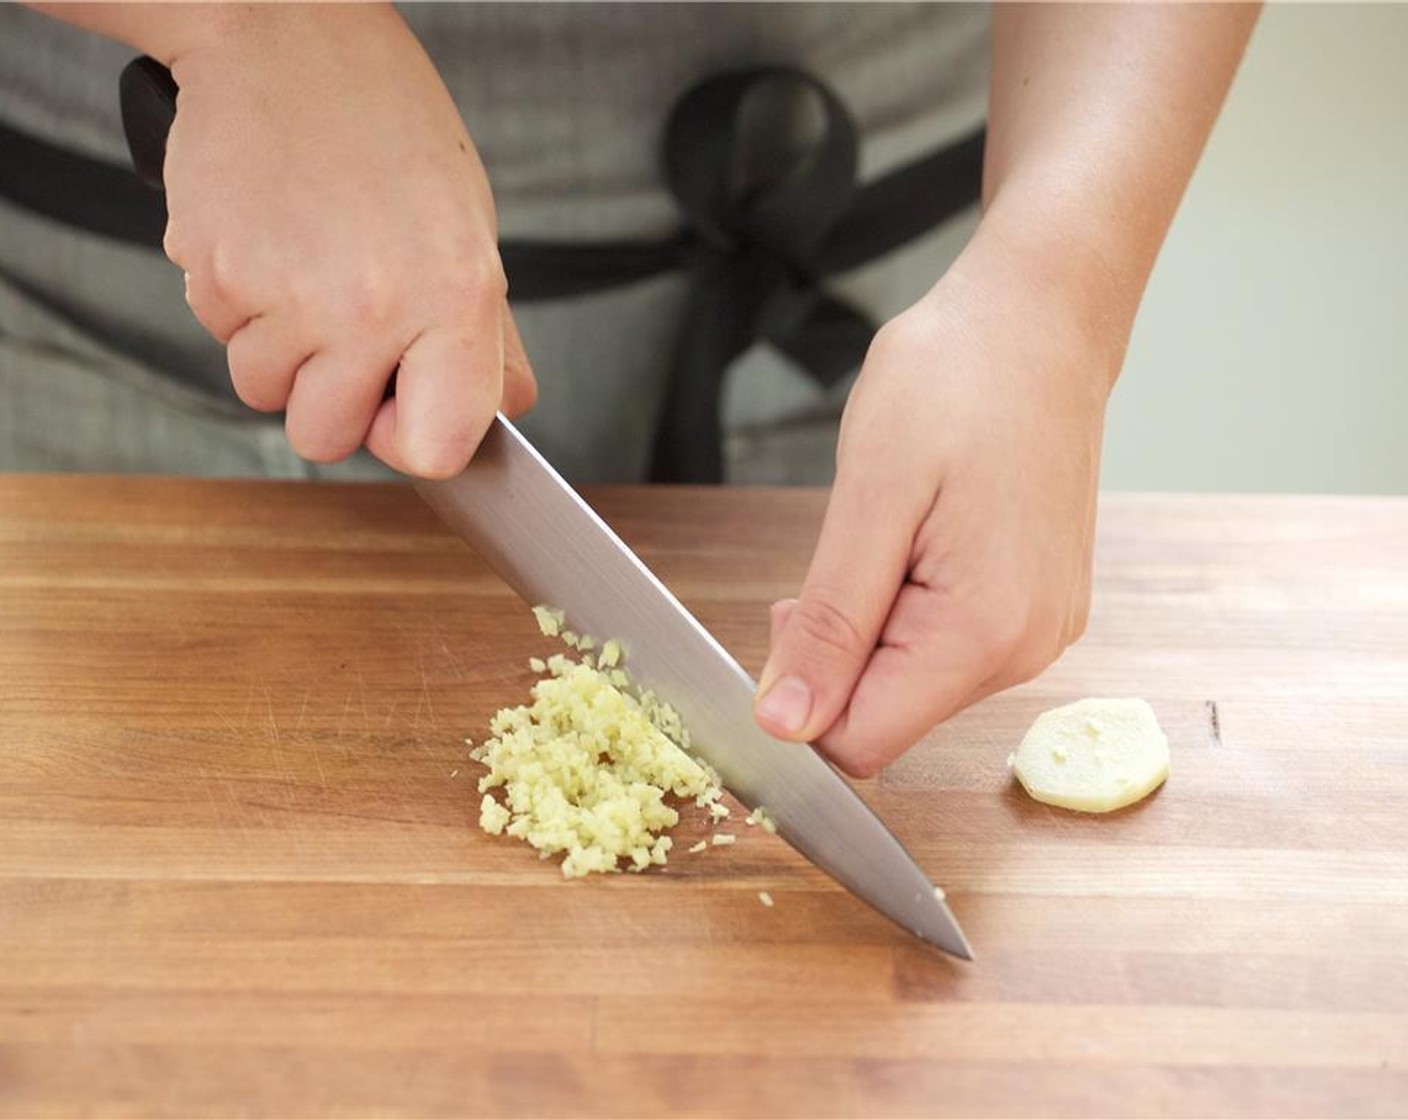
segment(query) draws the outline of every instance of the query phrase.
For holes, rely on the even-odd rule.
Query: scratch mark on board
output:
[[[428,711],[431,725],[434,728],[438,722],[434,711],[432,695],[428,674],[423,656],[418,656],[417,663],[420,679],[420,689],[417,696],[417,702],[415,714],[413,718],[413,726],[421,727],[421,714],[423,710]]]
[[[241,713],[240,722],[240,727],[248,727],[250,722],[250,717],[257,685],[257,678],[252,676],[249,681],[244,708]]]
[[[466,676],[463,660],[453,652],[443,636],[437,635],[439,645],[447,660],[455,670],[458,677],[462,679]]]
[[[327,784],[327,778],[321,757],[318,741],[319,736],[315,733],[308,738],[309,743],[318,773],[320,786],[326,790]]]
[[[287,766],[283,751],[283,740],[278,725],[272,698],[273,690],[271,686],[266,686],[265,691],[266,706],[272,737],[272,759],[280,781],[279,786],[286,809],[294,809],[292,789],[294,784],[293,777]]]
[[[248,838],[251,830],[245,816],[244,807],[238,795],[232,782],[228,779],[223,779],[222,783],[228,800],[232,808],[234,820],[242,835]]]
[[[266,706],[273,739],[275,746],[276,760],[281,761],[279,757],[279,747],[281,747],[281,738],[272,701],[272,688],[266,686],[265,691]]]
[[[359,700],[361,705],[364,722],[364,726],[370,723],[370,715],[367,707],[365,678],[359,669],[356,675],[357,679]]]
[[[345,755],[347,751],[344,740],[348,715],[350,710],[351,697],[349,693],[344,699],[344,706],[340,713],[331,739],[335,745],[339,755]]]

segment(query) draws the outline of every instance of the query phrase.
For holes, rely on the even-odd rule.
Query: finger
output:
[[[846,710],[816,743],[844,771],[860,778],[871,776],[900,755],[935,726],[968,705],[1016,681],[1003,679],[1003,666],[995,659],[991,637],[974,614],[956,611],[949,596],[921,585],[906,584],[896,599],[894,611],[881,642],[857,682]]]
[[[392,469],[404,474],[413,473],[396,445],[397,400],[393,397],[383,401],[378,408],[367,433],[365,444],[370,452]]]
[[[219,342],[225,344],[246,324],[254,317],[255,311],[237,305],[222,288],[211,280],[209,272],[185,272],[185,295],[186,303],[201,326]]]
[[[807,741],[820,736],[841,715],[904,581],[916,530],[932,497],[919,504],[912,487],[893,483],[880,472],[861,474],[841,472],[832,491],[816,551],[797,602],[776,641],[762,673],[755,711],[757,722],[768,733],[783,739]]]
[[[769,653],[776,647],[778,637],[786,625],[797,603],[797,599],[784,599],[773,603],[769,610],[769,641],[768,645]]]
[[[288,402],[296,371],[312,356],[315,349],[306,339],[303,327],[287,315],[267,314],[254,317],[235,332],[227,344],[227,359],[234,389],[244,403],[259,411],[272,412],[284,409]]]
[[[335,350],[320,350],[298,368],[287,403],[285,426],[290,445],[302,458],[321,463],[341,461],[363,445],[382,400],[387,381],[395,365],[395,354],[345,345]]]
[[[530,410],[537,401],[537,384],[517,326],[509,306],[506,302],[503,309],[503,328],[504,362],[502,399],[500,407],[507,416],[515,418]]]
[[[504,334],[497,306],[490,315],[464,325],[431,328],[415,339],[401,357],[396,394],[394,442],[399,457],[413,475],[442,479],[458,473],[468,463],[498,409],[503,390]]]

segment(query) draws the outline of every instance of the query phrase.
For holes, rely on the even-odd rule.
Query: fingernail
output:
[[[778,680],[759,701],[757,712],[760,717],[790,734],[799,733],[806,725],[812,706],[812,693],[807,684],[796,676],[785,676]]]

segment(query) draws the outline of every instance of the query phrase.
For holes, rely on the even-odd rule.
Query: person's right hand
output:
[[[394,9],[383,5],[272,5],[229,6],[204,38],[168,59],[180,91],[164,169],[169,217],[164,249],[187,276],[187,302],[200,323],[227,347],[232,383],[242,400],[260,411],[285,411],[288,440],[299,455],[317,462],[339,461],[363,445],[399,471],[430,477],[448,477],[466,466],[498,408],[513,415],[532,407],[537,389],[507,304],[490,186],[463,121],[428,57]],[[395,396],[384,400],[386,383],[398,368]]]

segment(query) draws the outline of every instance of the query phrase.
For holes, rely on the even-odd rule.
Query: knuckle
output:
[[[433,430],[421,430],[400,450],[412,473],[421,477],[439,479],[452,477],[462,471],[472,458],[493,417],[494,404],[486,404],[486,408],[460,414],[443,416]]]
[[[497,251],[478,248],[466,252],[453,262],[448,292],[455,302],[461,305],[476,306],[483,302],[490,302],[496,305],[507,298],[508,283],[501,259]]]
[[[184,228],[173,219],[169,219],[163,234],[162,244],[163,252],[171,262],[179,268],[188,271],[192,258],[191,249],[184,232]]]
[[[427,479],[447,479],[461,472],[472,457],[473,447],[469,446],[468,441],[437,440],[422,442],[407,458],[414,473]]]
[[[508,290],[508,278],[501,259],[496,251],[485,264],[481,280],[485,292],[497,303],[502,303],[507,300]]]
[[[354,271],[347,283],[344,298],[346,312],[353,322],[363,326],[377,328],[385,326],[392,318],[396,306],[395,289],[389,278],[382,270],[375,268],[366,268]]]
[[[327,318],[328,290],[309,270],[297,269],[288,272],[281,278],[276,302],[290,317],[305,323]]]
[[[236,333],[228,342],[226,354],[232,386],[240,400],[249,407],[259,412],[274,412],[286,407],[289,387],[278,378],[273,376],[265,361],[257,354],[247,330]]]
[[[877,734],[872,720],[863,720],[858,724],[863,730],[862,734],[856,734],[855,708],[851,708],[837,725],[820,738],[817,744],[828,758],[851,778],[866,779],[874,777],[901,754],[906,743],[896,742],[891,730],[882,730]]]
[[[246,378],[232,375],[232,384],[237,397],[248,407],[259,412],[270,413],[280,411],[284,402],[277,401],[274,396],[264,391],[262,387]]]
[[[204,272],[204,279],[213,294],[218,298],[227,298],[238,290],[239,284],[238,276],[239,270],[236,251],[232,250],[227,243],[218,242],[211,248]]]
[[[1054,616],[1033,619],[1029,614],[1024,622],[1013,626],[1004,635],[1006,646],[993,668],[1007,686],[1028,682],[1036,678],[1060,657],[1067,644],[1065,626]]]
[[[847,775],[858,780],[865,780],[877,776],[889,761],[888,757],[874,750],[867,749],[838,761],[838,764]]]
[[[289,444],[298,455],[308,461],[318,463],[333,463],[344,459],[356,449],[358,442],[347,433],[310,421],[305,415],[305,410],[289,410],[285,420],[285,431]]]
[[[903,344],[904,327],[898,318],[887,321],[874,332],[867,354],[878,357],[890,352]]]
[[[530,411],[536,404],[538,399],[538,390],[536,381],[531,374],[505,378],[504,399],[505,410],[512,418]]]
[[[909,316],[901,315],[888,321],[878,329],[873,337],[867,357],[878,362],[883,362],[894,356],[913,353],[915,347],[926,342],[922,330]]]
[[[981,646],[986,667],[991,673],[1012,666],[1020,660],[1027,643],[1029,630],[1025,612],[1007,610],[991,612],[984,621],[982,632],[983,636]]]
[[[285,407],[287,400],[287,394],[282,392],[265,377],[245,369],[237,369],[232,362],[231,369],[231,381],[236,394],[245,405],[258,412],[276,412]]]
[[[834,658],[849,658],[862,654],[865,643],[862,634],[847,612],[835,604],[835,600],[827,594],[819,594],[814,591],[800,600],[787,624],[787,630],[795,637],[800,637],[812,650]]]

